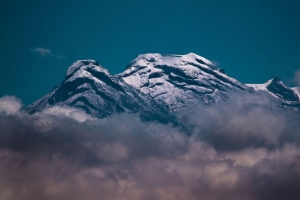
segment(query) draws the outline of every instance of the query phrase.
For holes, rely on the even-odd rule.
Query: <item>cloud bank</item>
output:
[[[251,95],[238,97],[230,101],[212,106],[195,108],[194,114],[186,114],[182,117],[184,124],[190,128],[192,134],[188,135],[172,125],[165,125],[154,123],[142,123],[137,116],[128,114],[115,115],[105,119],[96,119],[89,116],[82,111],[67,107],[54,107],[34,115],[29,115],[20,110],[22,103],[14,97],[0,97],[0,199],[15,200],[43,199],[47,200],[58,199],[69,200],[94,199],[169,200],[180,199],[199,199],[203,200],[228,199],[232,200],[283,199],[299,199],[300,195],[300,123],[297,113],[279,108],[274,105],[266,98]]]

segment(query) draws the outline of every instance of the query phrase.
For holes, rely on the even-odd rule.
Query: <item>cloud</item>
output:
[[[300,175],[300,157],[299,120],[294,113],[272,104],[268,98],[260,97],[264,94],[237,96],[229,101],[212,106],[198,107],[194,115],[188,114],[185,122],[191,132],[190,136],[173,126],[154,123],[142,123],[137,116],[129,114],[114,115],[104,119],[97,119],[90,117],[82,111],[74,108],[64,107],[54,107],[33,115],[29,115],[21,111],[20,101],[13,97],[0,98],[0,109],[9,111],[0,112],[0,172],[0,199],[14,200],[41,199],[72,199],[76,200],[83,199],[156,199],[160,200],[177,199],[202,199],[207,200],[228,199],[232,200],[239,199],[253,200],[262,199],[299,199]]]
[[[29,50],[38,54],[43,57],[49,56],[54,57],[60,60],[64,57],[63,56],[52,53],[53,52],[49,49],[44,48],[40,47],[39,47]]]
[[[22,104],[20,100],[12,96],[5,96],[0,98],[0,113],[2,112],[6,114],[6,115],[10,115],[17,114],[20,110],[22,106]]]
[[[189,116],[186,122],[189,126],[195,127],[194,132],[198,137],[207,142],[212,144],[216,149],[225,151],[230,150],[244,149],[256,145],[261,145],[270,149],[285,142],[291,142],[295,139],[299,139],[300,129],[298,122],[299,118],[298,114],[286,108],[280,106],[280,102],[262,91],[263,92],[244,94],[239,94],[232,93],[228,95],[232,98],[225,102],[221,102],[208,107],[199,105],[198,107],[193,107],[194,112],[193,116]]]
[[[66,106],[55,106],[47,108],[42,111],[42,114],[45,114],[52,115],[64,118],[67,117],[75,120],[79,122],[83,122],[89,119],[93,119],[94,118],[87,114],[86,113],[86,112],[82,110],[77,109],[72,107]]]

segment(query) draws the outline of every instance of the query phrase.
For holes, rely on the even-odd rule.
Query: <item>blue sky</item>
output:
[[[61,82],[69,65],[79,59],[94,59],[113,74],[122,72],[127,64],[139,54],[148,53],[177,54],[196,53],[218,63],[220,67],[225,68],[228,75],[246,83],[261,83],[278,76],[291,86],[294,74],[300,67],[300,1],[294,0],[283,1],[279,0],[268,1],[256,0],[227,1],[205,0],[168,1],[164,0],[142,1],[138,0],[116,1],[104,1],[90,0],[86,1],[28,0],[2,0],[0,4],[1,14],[0,60],[1,64],[0,83],[0,96],[7,95],[14,95],[20,98],[26,106],[50,91]]]

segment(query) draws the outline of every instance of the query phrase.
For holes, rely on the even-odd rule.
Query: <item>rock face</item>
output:
[[[116,113],[136,113],[144,120],[156,120],[162,122],[174,122],[175,116],[184,111],[186,111],[193,105],[201,103],[208,105],[226,100],[230,97],[230,92],[244,93],[265,92],[280,100],[287,106],[296,107],[300,107],[299,98],[294,89],[289,88],[282,83],[278,78],[271,80],[264,84],[243,84],[236,80],[226,75],[224,70],[216,67],[212,62],[204,58],[193,53],[185,55],[176,55],[144,54],[139,56],[130,63],[124,72],[116,75],[112,75],[94,60],[79,60],[70,66],[62,83],[51,92],[27,107],[26,111],[30,113],[34,113],[55,105],[67,105],[82,109],[93,116],[100,118],[106,117]]]

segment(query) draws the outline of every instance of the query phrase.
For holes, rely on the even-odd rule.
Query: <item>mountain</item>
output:
[[[233,91],[235,94],[254,93],[265,92],[276,99],[282,101],[282,105],[294,108],[300,108],[300,104],[298,96],[299,92],[298,88],[291,89],[283,84],[277,77],[264,84],[244,84],[226,75],[224,70],[216,67],[213,63],[205,58],[193,53],[183,55],[144,54],[140,55],[129,64],[124,72],[116,75],[112,75],[94,60],[80,60],[71,65],[68,69],[64,80],[49,93],[26,108],[26,111],[31,114],[56,105],[62,106],[66,105],[82,109],[93,116],[100,118],[106,117],[116,113],[135,113],[139,115],[141,119],[147,121],[152,120],[156,120],[163,123],[169,122],[176,123],[176,116],[183,112],[189,111],[192,106],[200,103],[205,105],[209,105],[230,99]]]
[[[138,90],[142,92],[145,96],[149,96],[158,101],[164,102],[168,105],[172,112],[178,113],[187,107],[187,105],[192,105],[201,102],[208,105],[229,98],[227,94],[228,91],[238,91],[249,90],[249,87],[226,75],[223,70],[218,68],[210,61],[193,53],[190,53],[186,55],[172,55],[150,54],[144,54],[139,56],[128,65],[126,71],[116,76],[121,78],[128,84],[134,87]]]
[[[42,110],[48,107],[58,105],[62,106],[65,105],[71,106],[82,109],[93,116],[103,118],[115,113],[120,113],[124,112],[133,113],[137,113],[143,119],[147,120],[156,119],[160,121],[170,121],[170,116],[166,107],[161,104],[158,106],[154,100],[142,94],[116,76],[112,76],[108,71],[101,66],[94,60],[79,60],[68,68],[65,78],[60,85],[56,87],[53,91],[43,97],[27,107],[26,110],[29,113],[34,113]]]
[[[299,95],[299,88],[295,87],[296,88],[290,88],[283,83],[278,77],[274,77],[276,78],[270,80],[265,83],[261,84],[247,84],[248,86],[252,88],[256,91],[263,91],[268,93],[275,98],[281,101],[283,106],[286,106],[294,108],[300,108]]]

